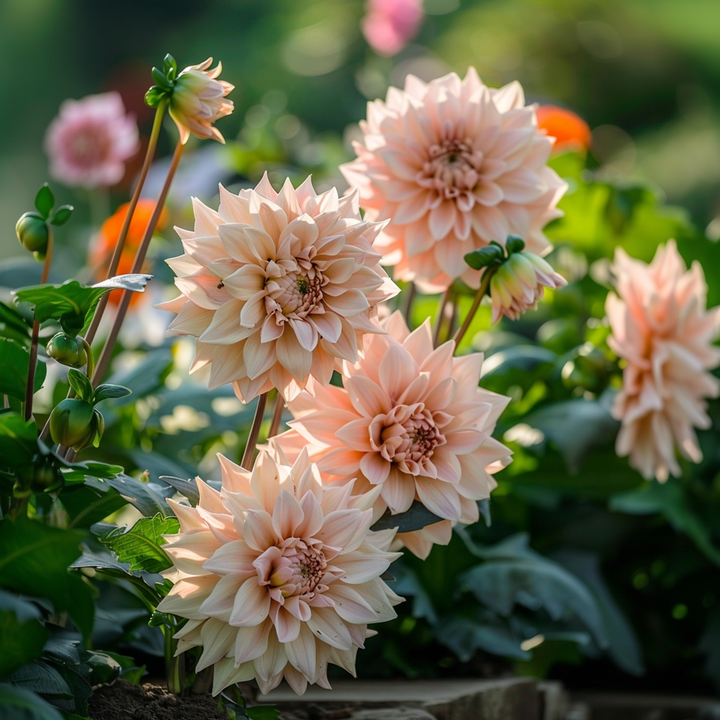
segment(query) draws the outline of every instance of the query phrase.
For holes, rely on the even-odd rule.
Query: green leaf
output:
[[[17,467],[29,463],[38,451],[37,439],[38,431],[34,420],[25,421],[18,413],[9,412],[0,415],[0,464],[10,467]]]
[[[193,507],[197,505],[199,501],[199,492],[195,481],[178,477],[163,475],[158,478],[174,488],[175,490],[183,495]]]
[[[73,693],[69,685],[57,669],[44,661],[38,660],[23,666],[7,678],[14,684],[42,695],[69,700],[73,699]]]
[[[146,274],[125,274],[107,279],[92,286],[93,289],[114,290],[118,289],[123,290],[129,290],[135,292],[144,292],[148,282],[154,276]]]
[[[655,481],[649,481],[640,489],[613,497],[608,505],[611,510],[632,515],[643,515],[657,513],[663,514],[675,531],[685,533],[705,556],[714,563],[720,565],[720,551],[712,541],[710,528],[708,528],[690,506],[681,483],[675,482],[660,483]]]
[[[383,530],[393,528],[398,528],[398,533],[410,532],[419,530],[425,527],[442,521],[442,518],[434,514],[418,501],[413,501],[410,509],[403,513],[392,515],[388,509],[376,522],[371,529],[375,531]]]
[[[529,652],[522,650],[519,639],[515,637],[505,621],[490,613],[483,613],[487,616],[484,620],[475,620],[463,617],[451,617],[443,618],[433,629],[435,637],[443,644],[454,652],[462,662],[469,662],[478,650],[483,650],[488,653],[518,660],[525,660],[531,657]]]
[[[3,650],[0,654],[0,678],[8,675],[27,663],[40,656],[49,633],[40,621],[40,614],[37,608],[30,603],[0,590],[0,646]]]
[[[96,388],[93,397],[93,402],[98,403],[107,399],[127,397],[132,394],[131,390],[122,386],[110,384],[102,384]]]
[[[74,207],[70,205],[62,205],[53,213],[49,219],[50,224],[57,226],[62,226],[69,220],[74,210]]]
[[[464,260],[470,267],[476,270],[480,270],[494,263],[500,262],[504,257],[504,253],[501,246],[492,244],[464,255]]]
[[[396,576],[395,580],[392,584],[392,590],[403,597],[413,597],[412,616],[416,618],[425,618],[432,624],[438,621],[438,616],[430,598],[422,584],[413,570],[400,562],[393,566],[392,571]]]
[[[172,354],[169,349],[158,349],[148,353],[139,364],[128,369],[114,373],[109,379],[107,383],[130,388],[135,398],[142,397],[152,392],[164,387],[164,379],[171,370],[173,362]],[[212,395],[205,390],[203,395],[212,399]]]
[[[13,340],[24,346],[28,346],[30,342],[30,338],[32,322],[28,322],[22,314],[15,308],[10,306],[3,302],[0,302],[0,337],[10,340]]]
[[[92,651],[87,653],[83,659],[90,671],[88,679],[91,685],[106,684],[111,683],[121,675],[122,668],[120,664],[111,654],[103,652]]]
[[[31,691],[6,683],[0,683],[0,715],[7,720],[63,720],[62,714],[46,701]]]
[[[246,707],[245,711],[249,720],[280,720],[280,711],[275,706],[269,705],[255,705],[257,706]]]
[[[538,380],[547,380],[554,370],[558,359],[556,354],[545,348],[533,345],[522,344],[507,347],[489,356],[483,363],[482,385],[487,389],[500,392],[513,385],[518,385],[527,390]]]
[[[53,207],[55,200],[52,192],[46,182],[38,192],[35,198],[35,207],[44,219],[47,220]]]
[[[119,528],[103,538],[102,542],[116,554],[120,562],[129,563],[131,571],[145,571],[157,574],[173,565],[161,546],[165,544],[164,535],[177,533],[180,525],[175,517],[164,517],[159,514],[151,518],[143,518],[137,521],[133,527],[129,529]]]
[[[175,494],[173,488],[150,482],[143,482],[125,474],[120,474],[115,477],[106,479],[105,482],[116,489],[122,497],[139,510],[145,517],[151,517],[159,513],[165,516],[173,516],[165,499]]]
[[[104,654],[113,659],[120,667],[120,677],[134,685],[138,685],[146,670],[146,666],[140,666],[136,665],[134,659],[130,657],[105,650]]]
[[[82,485],[69,487],[61,493],[60,499],[69,516],[69,528],[88,528],[92,525],[103,520],[127,504],[126,500],[114,489],[97,480],[92,479]]]
[[[505,617],[510,616],[515,605],[519,604],[534,611],[544,608],[553,620],[559,620],[568,616],[578,618],[590,630],[601,647],[607,646],[607,640],[601,616],[595,599],[584,584],[560,565],[534,552],[529,546],[527,534],[518,534],[490,548],[479,548],[473,544],[466,532],[461,529],[458,533],[478,556],[484,559],[483,563],[462,574],[458,581],[458,588],[464,592],[469,591],[490,610]]]
[[[10,340],[0,338],[0,367],[2,371],[0,375],[0,394],[5,394],[20,401],[24,401],[28,373],[30,354],[25,348]],[[39,390],[46,377],[47,370],[45,362],[37,360],[34,384],[35,393]]]
[[[67,569],[81,553],[80,546],[83,536],[80,532],[55,528],[30,519],[21,518],[14,522],[6,520],[0,523],[0,587],[10,589],[20,594],[49,599],[57,612],[67,611],[86,639],[91,636],[94,612],[91,588],[77,575]]]
[[[49,284],[33,286],[17,290],[13,293],[19,302],[27,302],[35,306],[35,316],[39,324],[51,319],[59,320],[66,315],[79,318],[84,322],[89,311],[93,308],[97,301],[107,290],[104,288],[86,287],[74,280],[58,285]]]
[[[92,385],[88,377],[83,373],[77,369],[71,368],[68,372],[68,381],[71,387],[75,392],[78,398],[87,402],[93,402],[93,390]]]

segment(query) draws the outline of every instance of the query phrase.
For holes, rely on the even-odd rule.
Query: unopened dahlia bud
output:
[[[46,253],[49,236],[49,231],[46,223],[39,213],[33,212],[27,212],[21,216],[16,225],[16,234],[20,242],[28,251],[33,252]]]
[[[95,439],[101,437],[104,429],[104,420],[101,414],[90,402],[74,398],[64,400],[55,407],[50,416],[50,433],[54,442],[79,451],[93,443]]]
[[[85,365],[88,359],[86,351],[83,342],[80,338],[71,336],[64,332],[60,332],[51,338],[46,347],[47,355],[58,362],[69,367],[79,368]]]
[[[504,315],[513,320],[517,319],[529,309],[536,309],[538,299],[543,297],[545,288],[559,288],[567,284],[566,280],[552,269],[546,261],[533,253],[525,251],[511,252],[508,258],[495,272],[490,282],[490,293],[492,304],[492,323],[496,322]]]

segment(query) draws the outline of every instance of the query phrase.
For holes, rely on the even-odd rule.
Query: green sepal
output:
[[[55,200],[52,192],[46,182],[38,192],[35,198],[35,206],[44,220],[47,220],[53,208]]]
[[[61,205],[49,218],[49,223],[57,227],[64,225],[70,218],[75,208],[71,205]]]
[[[75,392],[78,398],[87,402],[93,403],[93,390],[91,382],[86,375],[78,370],[71,368],[68,373],[68,381],[70,385]]]
[[[111,384],[102,384],[96,388],[93,397],[93,402],[98,403],[105,400],[125,397],[133,393],[130,389],[123,386]]]
[[[465,262],[472,268],[476,270],[480,270],[492,264],[501,262],[504,258],[504,254],[502,248],[498,245],[492,244],[485,247],[467,254],[464,257]]]
[[[520,252],[524,251],[525,245],[525,241],[521,237],[514,235],[509,235],[506,241],[506,247],[508,256],[513,253]]]

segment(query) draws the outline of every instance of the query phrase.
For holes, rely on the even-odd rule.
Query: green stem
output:
[[[34,388],[35,373],[37,361],[39,332],[40,327],[39,322],[35,319],[33,323],[27,381],[25,399],[25,421],[32,419],[33,408]],[[52,259],[54,240],[54,235],[52,227],[48,225],[48,241],[46,255],[41,275],[40,284],[46,284]]]
[[[276,396],[273,414],[269,431],[268,438],[269,439],[277,435],[278,433],[282,418],[282,414],[285,406],[284,400],[278,391]]]
[[[163,102],[157,108],[151,133],[143,165],[131,198],[125,218],[108,269],[107,278],[111,278],[116,274],[134,213],[140,197],[148,172],[153,160],[164,115],[168,102]],[[88,343],[92,343],[107,305],[110,293],[104,293],[99,302],[89,329],[86,335]]]
[[[434,347],[438,347],[441,334],[441,330],[445,322],[446,309],[450,300],[452,291],[452,286],[451,284],[442,295],[440,300],[433,337],[433,343]]]
[[[259,435],[261,426],[263,419],[268,397],[268,392],[259,395],[254,418],[243,455],[241,465],[244,469],[248,470],[252,469],[255,448]]]
[[[173,637],[174,633],[174,629],[163,625],[162,630],[164,637],[164,650],[168,690],[175,695],[181,695],[183,691],[184,679],[183,675],[184,663],[184,659],[182,655],[175,657],[175,653],[177,646],[177,642]]]
[[[140,273],[158,221],[164,207],[167,196],[185,146],[179,141],[176,147],[168,173],[151,218],[135,257],[131,272]],[[96,368],[92,381],[94,388],[100,383],[107,368],[121,327],[129,306],[132,294],[130,290],[124,290],[120,302],[110,333],[97,362]]]
[[[416,287],[414,283],[410,282],[405,292],[405,296],[403,300],[401,311],[408,327],[410,328],[412,311],[412,306],[416,292]]]
[[[455,343],[455,351],[459,346],[461,341],[467,332],[473,320],[483,298],[488,291],[491,279],[497,268],[495,267],[488,267],[483,274],[479,288],[476,294],[471,307],[463,323],[456,333],[453,339]]]

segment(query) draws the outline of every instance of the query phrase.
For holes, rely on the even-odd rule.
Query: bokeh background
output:
[[[563,203],[568,216],[551,233],[560,250],[553,260],[576,284],[532,316],[475,343],[489,354],[532,343],[533,372],[514,364],[491,388],[503,393],[522,388],[505,417],[502,433],[524,419],[534,402],[600,395],[608,384],[605,359],[599,355],[600,380],[558,381],[559,369],[584,357],[570,354],[588,340],[601,347],[607,332],[601,322],[607,286],[599,274],[586,275],[589,261],[608,260],[618,243],[646,260],[674,233],[688,257],[703,257],[713,306],[720,300],[720,286],[715,275],[720,219],[720,2],[703,0],[424,0],[425,18],[415,37],[393,57],[374,53],[361,32],[364,0],[124,0],[120,4],[90,0],[0,0],[0,257],[0,288],[36,282],[40,267],[29,260],[15,238],[14,225],[48,175],[42,138],[63,100],[111,90],[119,90],[146,140],[154,112],[142,103],[151,68],[172,52],[181,67],[212,56],[224,64],[223,78],[235,84],[235,114],[217,123],[228,144],[192,141],[173,188],[164,243],[154,243],[156,285],[164,293],[172,279],[159,260],[180,252],[171,224],[190,226],[189,196],[196,195],[213,205],[219,180],[234,188],[256,181],[266,169],[277,184],[287,174],[296,181],[311,172],[319,189],[343,182],[336,167],[352,157],[351,143],[368,102],[413,73],[426,80],[474,65],[490,86],[520,79],[529,101],[561,105],[581,115],[593,131],[589,156],[555,160],[572,187]],[[503,645],[477,655],[459,635],[450,644],[447,618],[459,604],[452,588],[457,575],[476,561],[459,542],[410,567],[401,592],[413,598],[394,627],[384,630],[361,658],[361,675],[481,675],[512,671],[563,678],[571,687],[709,693],[720,685],[720,535],[720,455],[717,450],[720,404],[711,408],[717,431],[702,435],[706,462],[680,482],[637,496],[631,491],[650,487],[612,449],[613,424],[605,422],[603,445],[575,474],[557,449],[579,427],[556,426],[555,448],[538,460],[518,442],[515,462],[493,497],[493,527],[475,527],[479,543],[500,542],[517,532],[528,532],[534,548],[570,568],[591,587],[614,597],[625,615],[612,615],[614,637],[608,659],[572,622],[564,626],[513,615],[514,633],[547,637],[531,654]],[[128,318],[130,329],[121,342],[140,351],[118,357],[114,380],[134,388],[133,400],[109,410],[101,459],[120,463],[135,474],[213,475],[208,461],[218,449],[237,458],[243,447],[251,410],[241,410],[229,387],[209,395],[202,381],[189,382],[186,371],[191,349],[162,340],[167,317],[144,311]],[[53,264],[54,279],[93,277],[84,262],[102,221],[127,199],[142,152],[119,185],[106,191],[73,190],[52,182],[58,201],[76,205],[76,217],[58,236],[66,247]],[[146,664],[163,654],[157,629],[148,629],[143,609],[129,599],[121,628],[116,617],[121,591],[107,584],[100,603],[98,646],[143,653]],[[177,134],[169,119],[145,193],[155,197]],[[435,312],[436,299],[416,307],[417,316]],[[64,397],[67,385],[55,377],[54,398]],[[684,210],[655,208],[661,199]]]

